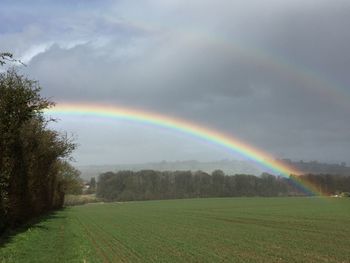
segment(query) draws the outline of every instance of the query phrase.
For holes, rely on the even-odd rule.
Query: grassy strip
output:
[[[101,200],[96,197],[95,194],[90,194],[88,195],[65,195],[64,206],[73,206],[86,204],[90,203],[94,203],[101,202]]]

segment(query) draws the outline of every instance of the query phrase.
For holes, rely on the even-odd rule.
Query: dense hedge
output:
[[[48,128],[47,123],[43,115],[44,110],[53,106],[53,103],[40,95],[41,88],[38,83],[20,75],[15,69],[11,69],[0,75],[0,198],[0,232],[7,227],[12,227],[22,223],[31,217],[39,215],[49,210],[61,207],[64,200],[64,193],[67,186],[66,175],[73,169],[65,160],[75,147],[68,137]]]

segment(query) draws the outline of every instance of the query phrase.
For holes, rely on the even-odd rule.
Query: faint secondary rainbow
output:
[[[229,54],[237,54],[241,56],[243,61],[248,61],[252,64],[261,68],[266,68],[287,79],[292,83],[296,82],[302,88],[311,92],[315,95],[318,94],[325,104],[333,103],[349,111],[350,109],[350,103],[349,105],[350,94],[346,88],[333,80],[328,79],[320,72],[315,71],[311,68],[301,64],[297,64],[286,57],[285,58],[272,50],[260,47],[255,44],[246,42],[242,42],[237,39],[232,40],[232,39],[210,32],[196,31],[180,31],[175,30],[180,37],[184,36],[191,41],[191,39],[215,45],[222,50],[225,50]]]
[[[185,120],[166,116],[156,113],[132,109],[124,107],[120,107],[105,105],[70,103],[63,103],[45,111],[46,114],[100,117],[103,118],[125,120],[163,127],[193,136],[212,143],[222,146],[251,160],[262,165],[275,173],[284,177],[288,177],[291,175],[296,175],[291,178],[301,189],[309,194],[318,195],[322,194],[312,185],[299,179],[297,175],[301,175],[301,172],[286,164],[277,160],[271,155],[252,146],[234,137],[196,124]]]

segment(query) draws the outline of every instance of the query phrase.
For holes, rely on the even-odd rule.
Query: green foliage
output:
[[[98,204],[92,204],[74,207],[60,211],[33,226],[27,231],[15,236],[0,249],[0,262],[10,263],[25,262],[146,262],[298,262],[349,262],[350,254],[350,219],[349,200],[344,198],[326,200],[322,198],[229,198],[176,200]]]
[[[211,175],[200,171],[193,173],[189,171],[161,172],[150,170],[146,170],[137,172],[127,171],[122,171],[115,173],[110,172],[100,175],[97,190],[97,196],[106,200],[111,201],[145,200],[158,199],[188,198],[199,197],[222,197],[245,196],[272,196],[287,195],[286,181],[280,178],[270,175],[265,174],[260,177],[249,175],[243,175],[227,176],[220,170],[216,170]]]
[[[168,199],[183,198],[210,197],[231,197],[254,196],[263,196],[267,197],[278,196],[300,196],[311,195],[314,193],[305,192],[296,181],[303,183],[307,182],[313,185],[322,193],[326,195],[331,195],[338,191],[345,192],[350,190],[350,176],[324,175],[306,175],[295,178],[288,178],[278,177],[265,173],[260,176],[247,175],[243,174],[231,175],[226,175],[220,170],[216,170],[210,175],[201,171],[194,172],[186,171],[164,172],[149,170],[137,171],[139,172],[127,171],[120,171],[116,173],[110,172],[101,174],[98,181],[97,196],[107,201],[121,201],[144,200]]]
[[[75,168],[70,164],[66,161],[60,163],[59,176],[60,176],[60,180],[62,183],[65,194],[72,195],[82,195],[83,181],[80,177],[80,171]]]
[[[66,184],[62,175],[62,168],[66,165],[63,159],[69,157],[75,146],[68,137],[47,128],[47,122],[43,116],[43,110],[51,107],[55,104],[40,95],[41,88],[38,83],[19,74],[14,69],[10,69],[4,73],[0,73],[0,197],[0,232],[7,226],[15,226],[22,223],[31,217],[42,214],[46,211],[62,206]]]

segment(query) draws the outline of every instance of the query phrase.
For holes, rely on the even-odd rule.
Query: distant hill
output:
[[[183,171],[185,170],[196,171],[200,170],[205,172],[210,173],[218,169],[222,170],[226,174],[245,174],[260,175],[264,170],[254,163],[249,161],[231,160],[226,160],[207,162],[203,162],[192,160],[186,161],[177,161],[171,162],[165,161],[149,163],[131,164],[107,165],[96,165],[80,166],[76,167],[82,172],[82,178],[88,180],[92,177],[97,177],[101,173],[109,171],[116,172],[122,170],[127,170],[138,171],[146,169],[149,169],[161,171]]]
[[[259,175],[267,171],[262,167],[260,167],[255,163],[251,161],[233,160],[224,160],[208,162],[202,162],[194,160],[190,160],[186,161],[177,161],[171,162],[165,161],[149,163],[131,164],[103,165],[94,165],[80,166],[76,167],[82,172],[82,178],[88,180],[92,177],[98,177],[99,174],[109,171],[116,172],[122,170],[141,171],[139,170],[149,169],[161,171],[180,171],[187,170],[196,171],[200,170],[205,172],[210,173],[218,169],[222,170],[226,174],[230,175],[237,174],[244,174]],[[305,174],[309,173],[316,174],[323,174],[350,175],[350,168],[345,163],[339,164],[332,164],[322,163],[315,161],[308,162],[300,161],[292,161],[288,159],[283,159],[282,161],[297,168]]]
[[[323,162],[313,161],[308,162],[302,161],[292,161],[288,159],[282,159],[282,161],[296,168],[301,171],[305,174],[330,174],[339,175],[350,176],[350,167],[345,165],[347,164],[345,163],[337,164],[321,163]]]

